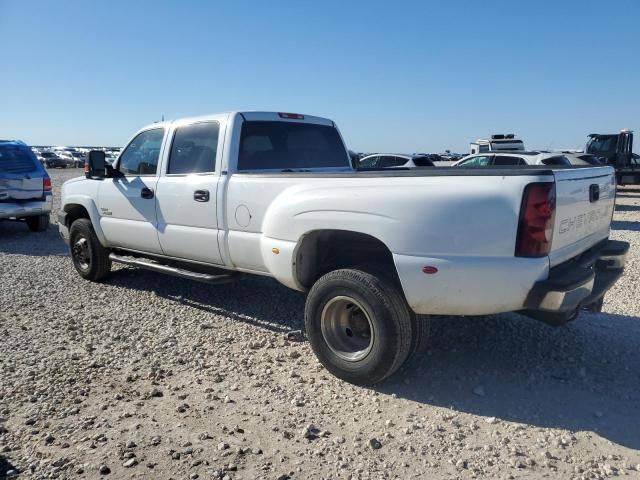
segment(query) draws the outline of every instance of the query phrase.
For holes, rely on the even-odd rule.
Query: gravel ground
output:
[[[54,224],[44,234],[30,234],[24,224],[0,223],[0,465],[0,477],[18,474],[19,478],[207,478],[242,479],[367,478],[603,478],[611,476],[640,477],[640,258],[640,190],[623,189],[620,194],[611,237],[632,242],[632,252],[625,275],[608,295],[603,314],[583,314],[575,323],[554,329],[515,314],[476,318],[447,318],[435,320],[430,350],[380,386],[364,389],[340,382],[320,367],[307,343],[286,334],[302,327],[304,296],[259,276],[234,284],[212,287],[120,266],[104,284],[87,283],[76,274]],[[61,183],[80,171],[51,171],[57,201]]]

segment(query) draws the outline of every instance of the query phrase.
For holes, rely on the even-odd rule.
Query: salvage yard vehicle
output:
[[[631,184],[635,185],[640,184],[640,155],[633,153],[633,131],[627,129],[623,129],[617,134],[590,134],[589,139],[586,145],[585,153],[591,154],[597,158],[603,163],[613,166],[616,170],[617,181],[619,185],[624,185]]]
[[[488,139],[479,139],[470,144],[470,154],[503,151],[525,151],[523,140],[516,138],[514,134],[494,134]]]
[[[51,179],[31,149],[21,141],[0,141],[0,220],[24,221],[32,232],[41,232],[47,230],[49,223],[49,214],[52,208]]]
[[[233,112],[148,125],[134,136],[113,166],[105,164],[104,151],[90,151],[84,176],[64,183],[58,220],[61,235],[70,246],[72,263],[81,277],[97,282],[108,276],[112,261],[211,284],[231,281],[239,274],[254,274],[272,277],[287,287],[307,293],[304,323],[312,348],[323,365],[336,376],[355,384],[371,384],[388,377],[426,344],[430,315],[483,315],[517,311],[555,325],[574,319],[582,308],[600,309],[604,295],[622,274],[629,244],[608,239],[615,198],[614,170],[609,167],[532,166],[515,167],[354,170],[339,132],[332,120],[300,114],[264,112]]]
[[[513,166],[536,165],[563,165],[567,166],[572,165],[570,161],[564,154],[534,151],[530,152],[518,151],[509,151],[511,152],[474,154],[465,157],[452,165],[454,167],[475,167],[498,166]]]

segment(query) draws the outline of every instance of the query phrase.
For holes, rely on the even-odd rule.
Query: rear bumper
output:
[[[525,309],[522,313],[548,323],[562,323],[572,318],[576,311],[580,308],[600,300],[622,275],[629,247],[627,242],[611,240],[605,240],[584,254],[551,270],[548,279],[537,282],[529,293],[525,302]]]
[[[21,218],[49,213],[52,208],[52,195],[47,195],[44,200],[25,201],[15,202],[0,202],[0,219]]]

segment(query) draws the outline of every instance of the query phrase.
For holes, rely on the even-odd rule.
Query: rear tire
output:
[[[71,226],[69,234],[71,255],[74,266],[80,275],[87,280],[95,281],[99,281],[106,277],[111,271],[111,262],[109,258],[109,250],[101,245],[93,228],[89,219],[82,218],[74,221]]]
[[[47,230],[49,225],[49,214],[42,214],[42,215],[27,217],[26,222],[28,227],[31,232],[43,232]]]
[[[598,300],[590,304],[585,306],[584,309],[592,313],[598,313],[602,312],[604,300],[604,296]]]
[[[420,357],[425,352],[430,339],[431,327],[431,319],[427,316],[416,316],[415,313],[412,317],[412,330],[413,334],[410,353],[409,357],[412,358]]]
[[[360,270],[344,269],[327,273],[314,284],[307,298],[305,309],[305,328],[313,350],[321,363],[335,376],[351,383],[362,385],[377,383],[394,373],[407,359],[412,345],[412,326],[411,313],[403,297],[395,285],[386,279]]]

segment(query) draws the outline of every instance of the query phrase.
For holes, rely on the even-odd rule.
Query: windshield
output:
[[[616,150],[617,142],[617,135],[610,135],[604,136],[602,135],[593,137],[587,142],[586,151],[593,154],[613,152]]]

